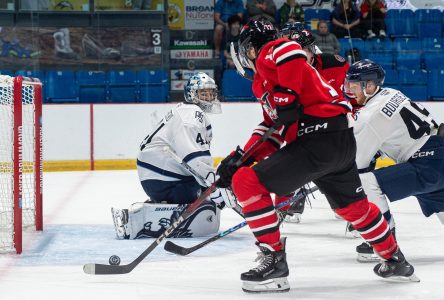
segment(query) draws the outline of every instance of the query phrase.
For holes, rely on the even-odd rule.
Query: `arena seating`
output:
[[[164,71],[160,70],[156,71],[152,70],[146,70],[137,72],[137,80],[140,85],[140,102],[165,102],[168,96],[168,87],[169,89],[168,80],[168,74]]]
[[[64,103],[68,102],[74,103],[79,102],[79,90],[77,78],[75,72],[67,70],[60,70],[58,71],[50,71],[46,72],[46,99],[45,97],[46,102],[55,103]]]
[[[384,39],[378,38],[365,40],[359,39],[339,39],[341,47],[340,55],[346,57],[351,48],[357,48],[361,59],[366,58],[372,59],[382,65],[386,71],[386,86],[400,89],[415,100],[444,100],[444,41],[443,37],[444,27],[444,13],[436,9],[419,9],[414,12],[410,10],[388,10],[386,20],[388,37]],[[45,102],[54,103],[95,103],[164,102],[168,101],[169,91],[169,77],[167,71],[161,70],[120,70],[100,71],[82,70],[78,71],[66,70],[35,71],[31,70],[19,70],[15,75],[40,78],[44,84],[43,96]],[[255,100],[251,90],[251,82],[243,78],[234,70],[228,69],[223,72],[220,85],[225,101]],[[313,31],[319,20],[325,20],[330,22],[330,11],[325,9],[305,9],[305,26]],[[0,74],[9,75],[14,75],[13,71],[3,70]]]
[[[80,103],[101,103],[105,102],[108,98],[107,89],[107,82],[106,73],[102,71],[79,71],[77,74],[79,83]]]
[[[252,82],[244,78],[238,74],[236,70],[232,69],[228,69],[224,71],[222,79],[222,90],[225,102],[226,101],[253,100],[254,98],[251,87],[252,86]]]

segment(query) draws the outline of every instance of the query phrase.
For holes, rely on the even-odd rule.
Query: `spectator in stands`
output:
[[[360,19],[360,13],[356,5],[350,0],[341,0],[335,8],[332,14],[333,32],[337,38],[341,38],[347,36],[354,38],[358,38],[361,37],[361,32],[359,27]]]
[[[224,55],[226,59],[226,67],[229,68],[235,68],[235,66],[231,57],[230,50],[230,45],[232,41],[236,50],[236,53],[238,53],[238,45],[239,35],[241,30],[241,26],[242,20],[238,15],[232,15],[228,20],[228,31],[226,37],[226,46],[224,51]]]
[[[219,58],[220,54],[223,37],[224,32],[228,27],[228,18],[233,15],[237,15],[242,18],[244,10],[243,4],[243,0],[217,0],[215,7],[214,13],[215,25],[214,35],[215,53],[215,58]]]
[[[275,23],[276,7],[276,6],[273,0],[247,0],[246,5],[246,9],[249,17],[252,18],[257,18],[264,17],[268,20],[273,23]]]
[[[360,9],[361,13],[361,25],[364,32],[367,36],[367,38],[372,38],[376,37],[375,31],[381,37],[386,37],[385,28],[385,23],[384,21],[386,10],[384,2],[381,0],[364,0],[361,5]]]
[[[338,40],[335,35],[329,32],[328,25],[326,21],[322,20],[318,22],[317,30],[317,34],[313,34],[315,39],[315,43],[320,49],[323,53],[334,54],[339,54],[340,49],[340,45]]]
[[[299,22],[304,23],[304,12],[302,6],[295,0],[287,0],[281,7],[278,11],[279,24],[282,25],[288,22]]]

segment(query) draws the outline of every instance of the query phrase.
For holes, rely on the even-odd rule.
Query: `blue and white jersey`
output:
[[[428,111],[423,107],[417,103],[410,101],[410,99],[399,91],[389,88],[382,88],[374,96],[369,99],[365,106],[358,111],[355,116],[354,132],[357,144],[357,151],[356,160],[358,169],[363,169],[368,168],[375,154],[380,151],[398,163],[405,162],[426,143],[431,134],[435,134],[437,125]]]
[[[181,158],[193,168],[198,174],[212,182],[214,181],[215,173],[212,158],[210,152],[210,144],[212,137],[212,131],[210,122],[207,116],[198,105],[186,103],[180,103],[167,113],[151,133],[142,141],[137,161],[137,167],[140,181],[151,179],[166,181],[177,181],[192,176],[189,171],[174,159],[168,152],[164,151],[165,146],[169,146]]]

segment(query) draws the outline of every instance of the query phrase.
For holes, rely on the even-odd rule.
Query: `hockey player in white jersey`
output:
[[[392,202],[411,196],[416,196],[423,213],[427,217],[436,213],[444,225],[444,147],[443,124],[438,125],[427,110],[417,103],[413,102],[406,96],[399,91],[391,88],[383,88],[385,73],[381,66],[369,60],[362,60],[352,65],[347,73],[344,86],[347,93],[355,96],[358,103],[364,106],[356,113],[354,129],[357,145],[356,163],[361,174],[361,181],[370,201],[376,203],[394,231],[394,219],[389,210],[388,201]],[[396,165],[375,170],[372,166],[372,161],[376,153],[382,153],[395,161]],[[372,250],[370,246],[365,243],[357,247],[359,261],[364,261],[371,259]],[[390,262],[386,262],[388,269],[384,265],[375,268],[375,272],[390,272]]]
[[[193,202],[199,195],[202,189],[215,180],[215,172],[210,151],[210,144],[212,137],[212,127],[206,113],[221,113],[221,106],[217,96],[218,91],[214,80],[204,73],[200,72],[190,78],[184,88],[184,102],[177,105],[169,112],[163,118],[154,129],[141,143],[137,161],[137,169],[141,184],[149,199],[144,202],[135,203],[128,209],[119,209],[111,208],[117,237],[121,239],[133,239],[145,237],[157,237],[164,231],[183,210],[186,204]],[[173,232],[169,237],[192,237],[208,235],[217,232],[219,228],[220,218],[219,210],[215,203],[220,203],[224,200],[221,193],[224,189],[218,189],[210,197],[212,201],[205,201],[187,221]],[[193,174],[182,164],[186,164],[192,169]],[[176,156],[172,155],[169,151],[175,152]],[[178,161],[175,157],[179,157],[183,161]]]

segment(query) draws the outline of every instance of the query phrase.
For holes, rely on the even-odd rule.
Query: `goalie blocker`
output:
[[[147,202],[138,202],[131,205],[129,209],[121,209],[111,208],[116,235],[118,239],[158,238],[181,214],[187,205],[153,203]],[[169,237],[181,238],[198,237],[210,235],[217,233],[220,225],[220,210],[214,202],[206,200],[202,203],[186,221],[181,224]]]

